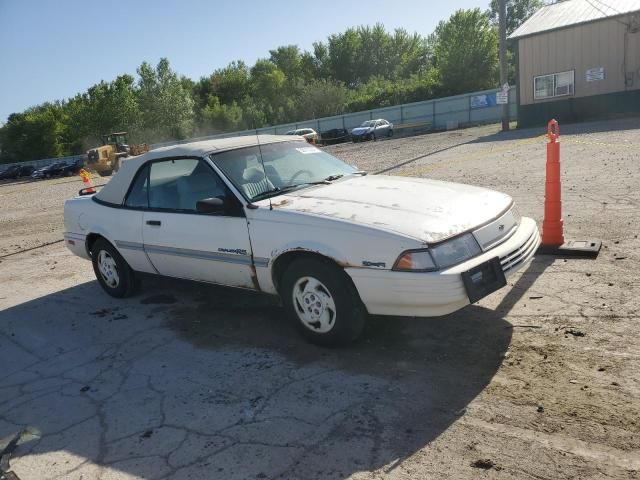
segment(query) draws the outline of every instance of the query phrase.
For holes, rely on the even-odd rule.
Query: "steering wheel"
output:
[[[291,185],[295,184],[294,180],[299,176],[303,174],[307,174],[310,177],[312,177],[313,173],[308,170],[300,170],[296,172],[295,172],[292,177],[291,176],[290,183]]]

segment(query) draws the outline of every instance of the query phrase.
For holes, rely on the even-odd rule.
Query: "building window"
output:
[[[534,100],[542,99],[560,96],[573,95],[574,91],[574,71],[568,71],[534,77]]]

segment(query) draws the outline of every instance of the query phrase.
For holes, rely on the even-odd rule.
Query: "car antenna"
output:
[[[260,162],[262,166],[265,180],[267,180],[268,179],[265,168],[264,161],[262,154],[260,141],[257,128],[255,128],[255,124],[254,122],[255,133],[259,152]],[[268,198],[269,202],[269,210],[273,210],[271,199],[271,197]]]

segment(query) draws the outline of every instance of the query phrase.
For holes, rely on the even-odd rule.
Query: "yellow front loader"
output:
[[[102,146],[91,149],[87,151],[87,157],[86,166],[91,170],[95,171],[101,176],[108,176],[119,169],[122,159],[132,156],[140,155],[149,151],[149,147],[146,143],[133,145],[128,145],[126,138],[127,132],[116,132],[102,136]]]

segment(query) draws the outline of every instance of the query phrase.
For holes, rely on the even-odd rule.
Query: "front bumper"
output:
[[[533,257],[540,243],[540,236],[534,220],[523,216],[516,231],[507,240],[476,257],[448,269],[435,272],[398,272],[394,271],[358,268],[347,268],[346,272],[350,275],[368,311],[372,314],[410,316],[439,316],[451,313],[471,303],[463,282],[462,273],[498,256],[504,276],[508,277],[528,263]]]
[[[373,132],[367,131],[362,131],[360,132],[352,132],[351,135],[354,138],[364,138],[368,135],[372,133]]]

